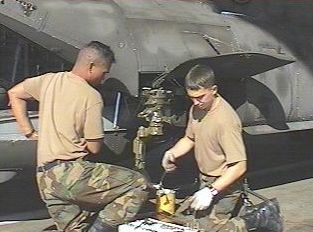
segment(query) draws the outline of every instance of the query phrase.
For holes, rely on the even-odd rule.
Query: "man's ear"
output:
[[[218,91],[218,86],[217,85],[213,85],[211,88],[211,90],[212,90],[214,95],[216,95]]]
[[[93,63],[95,62],[90,62],[89,65],[89,72],[92,72],[92,70],[95,64]]]

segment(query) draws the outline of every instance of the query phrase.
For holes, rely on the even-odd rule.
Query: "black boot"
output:
[[[101,221],[97,219],[96,219],[90,228],[89,228],[88,232],[116,232],[118,231],[117,227],[112,226]]]
[[[276,200],[270,200],[261,203],[257,205],[249,207],[247,207],[246,212],[241,218],[243,218],[247,227],[248,231],[256,231],[256,230],[264,232],[282,232],[283,230],[283,224],[278,203]]]

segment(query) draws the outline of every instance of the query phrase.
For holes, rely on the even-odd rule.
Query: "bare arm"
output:
[[[224,174],[217,179],[212,185],[213,187],[219,191],[219,192],[224,190],[231,185],[236,182],[239,178],[243,176],[247,169],[247,161],[240,161],[238,162],[233,164],[228,166],[228,167]]]
[[[89,154],[95,155],[99,153],[101,149],[103,142],[103,138],[99,139],[97,139],[87,140],[87,150],[91,153]]]
[[[8,93],[12,110],[12,112],[15,117],[21,131],[24,135],[32,133],[34,130],[33,126],[28,116],[27,111],[27,100],[33,99],[32,98],[32,96],[27,93],[24,89],[23,84],[23,82],[18,84],[9,90]]]
[[[186,137],[181,138],[172,148],[167,151],[170,152],[174,154],[175,158],[181,157],[182,156],[189,152],[194,146],[194,141],[185,136]]]
[[[177,168],[175,162],[176,164],[176,159],[186,154],[194,147],[194,143],[192,140],[185,136],[186,137],[181,138],[172,148],[165,152],[165,153],[162,160],[162,165],[165,170],[165,171],[169,172],[173,171]]]

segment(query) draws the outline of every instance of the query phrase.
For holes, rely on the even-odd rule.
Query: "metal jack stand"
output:
[[[245,205],[249,205],[249,206],[253,205],[253,204],[250,199],[249,200],[248,194],[250,194],[264,201],[268,201],[271,200],[261,195],[250,189],[247,178],[244,179],[243,188],[243,200]]]
[[[137,115],[137,117],[145,119],[148,123],[148,127],[141,126],[138,128],[136,137],[133,141],[133,151],[135,155],[135,169],[142,172],[145,168],[146,150],[146,143],[148,139],[152,136],[159,136],[164,134],[163,128],[165,123],[170,124],[176,117],[172,115],[166,116],[170,114],[169,105],[173,98],[173,95],[171,91],[160,88],[156,89],[144,88],[142,94],[143,99],[144,97],[145,103],[144,102],[145,107],[144,110]]]

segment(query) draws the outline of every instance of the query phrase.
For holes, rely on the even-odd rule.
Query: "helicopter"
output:
[[[313,88],[311,57],[310,53],[304,46],[301,50],[284,26],[291,25],[283,19],[284,14],[293,12],[287,3],[287,7],[266,1],[235,1],[127,0],[74,0],[13,0],[1,0],[0,5],[0,108],[0,183],[11,180],[20,170],[35,167],[36,142],[28,140],[20,134],[15,121],[9,110],[6,92],[10,87],[28,77],[55,71],[69,70],[74,62],[80,47],[91,40],[97,40],[110,46],[115,52],[117,63],[113,65],[109,78],[99,90],[106,102],[106,107],[103,117],[105,124],[104,154],[113,162],[134,159],[133,142],[137,137],[137,142],[146,143],[145,138],[156,139],[157,146],[148,146],[149,152],[159,154],[183,132],[190,103],[185,94],[183,80],[189,69],[196,64],[210,65],[217,76],[219,91],[233,106],[242,120],[244,132],[248,135],[260,135],[311,129],[313,125],[313,108],[310,103]],[[34,125],[38,124],[37,106],[35,102],[29,106],[29,114]],[[271,14],[279,23],[273,25],[266,16],[268,9],[279,9],[280,15]],[[151,114],[155,113],[155,105],[160,119],[156,127],[151,120]],[[144,136],[138,138],[138,128],[144,124]],[[161,129],[160,133],[150,130],[152,124],[154,129]],[[306,35],[310,35],[308,26],[304,31]],[[260,5],[264,6],[260,12],[256,10]],[[136,119],[138,115],[142,117],[144,122]],[[293,28],[297,28],[298,23],[296,19]],[[139,155],[146,152],[136,150]],[[147,160],[153,156],[147,154]],[[273,8],[266,7],[269,3]],[[172,116],[171,120],[165,120]]]

